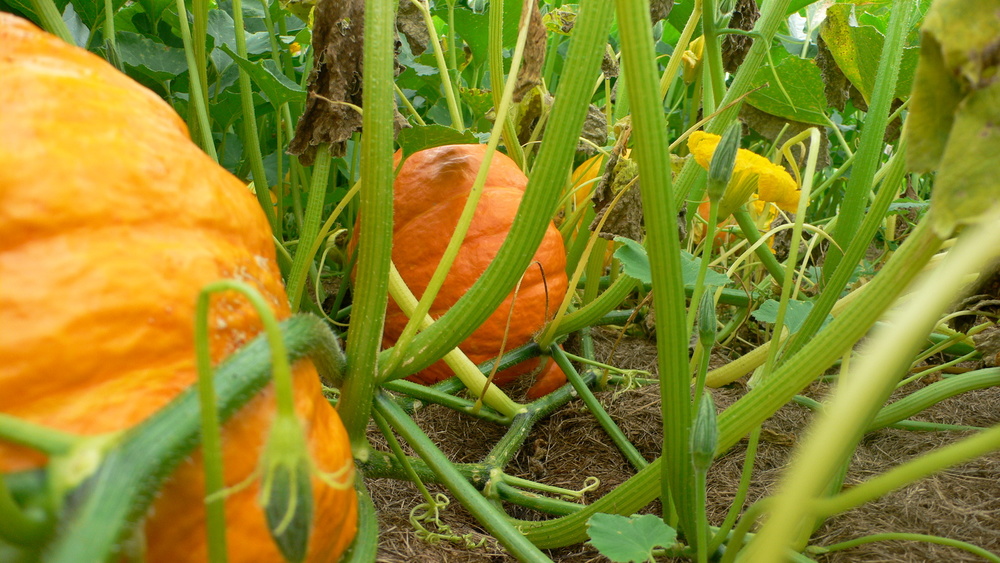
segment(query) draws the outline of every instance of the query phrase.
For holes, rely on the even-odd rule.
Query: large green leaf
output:
[[[997,218],[1000,191],[996,177],[995,159],[1000,149],[1000,83],[995,80],[1000,63],[996,56],[1000,26],[1000,0],[984,0],[973,2],[937,0],[925,18],[920,62],[917,71],[906,133],[911,149],[908,155],[908,163],[911,169],[920,171],[938,169],[930,211],[935,229],[940,236],[947,236],[958,226]]]
[[[842,73],[861,94],[868,104],[878,79],[877,72],[884,41],[884,34],[872,25],[854,25],[854,4],[838,4],[830,7],[827,12],[827,16],[821,28],[821,35]],[[905,97],[911,89],[919,52],[918,47],[908,47],[903,50],[901,64],[895,92],[897,98]],[[863,21],[873,21],[869,18],[859,18]]]
[[[826,102],[824,86],[819,68],[810,60],[790,56],[781,45],[772,50],[772,59],[774,66],[767,64],[758,69],[753,81],[753,87],[758,89],[751,92],[747,98],[749,104],[766,113],[790,120],[825,126],[828,122],[825,116]]]

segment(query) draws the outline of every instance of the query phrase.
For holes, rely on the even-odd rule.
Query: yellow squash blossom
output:
[[[732,177],[720,202],[719,219],[721,220],[752,198],[761,203],[766,202],[774,203],[777,207],[788,212],[796,212],[801,192],[796,182],[783,166],[775,164],[763,157],[745,149],[738,149]],[[720,136],[696,130],[688,139],[689,150],[700,165],[707,170],[715,150],[720,140]]]
[[[718,218],[720,226],[735,224],[735,220],[729,217],[731,213],[749,200],[748,212],[756,225],[765,231],[776,217],[778,208],[790,212],[796,212],[801,193],[796,182],[782,166],[772,163],[767,159],[748,150],[739,148],[732,177],[720,202]],[[697,130],[689,137],[688,146],[697,162],[707,170],[715,150],[721,138],[716,135]],[[699,206],[698,215],[707,221],[709,213],[708,198]],[[699,242],[704,235],[704,224],[696,223],[693,227],[695,240]],[[716,237],[715,244],[718,245],[731,240],[731,235],[721,231]]]

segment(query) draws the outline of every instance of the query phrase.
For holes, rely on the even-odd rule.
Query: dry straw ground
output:
[[[814,535],[813,544],[828,545],[866,535],[885,532],[907,532],[939,535],[966,541],[1000,554],[1000,451],[933,476],[828,521]],[[602,485],[587,500],[603,495],[632,474],[630,467],[579,401],[573,401],[535,428],[508,470],[512,474],[573,489],[580,488],[587,477],[598,477]],[[389,563],[513,561],[491,537],[480,547],[473,549],[447,542],[430,544],[419,538],[407,519],[411,509],[422,501],[412,484],[382,478],[368,483],[380,515],[380,547],[378,560]],[[847,485],[863,480],[915,456],[955,440],[964,434],[915,432],[887,428],[868,435],[859,446],[846,478]],[[748,503],[772,492],[791,451],[812,417],[809,409],[789,404],[765,423]],[[498,426],[468,419],[442,407],[433,406],[419,411],[415,419],[455,462],[478,462],[505,430]],[[661,422],[657,389],[651,386],[616,395],[611,389],[598,394],[607,410],[646,458],[652,460],[659,448]],[[967,552],[926,543],[908,542],[879,542],[817,558],[823,563],[876,562],[981,561]],[[916,418],[924,420],[962,425],[989,426],[1000,423],[1000,389],[986,389],[944,401]],[[720,524],[734,497],[745,453],[745,444],[739,444],[715,462],[709,477],[709,516],[714,524]],[[648,340],[627,338],[614,354],[616,366],[655,371],[655,348]],[[482,528],[454,501],[441,518],[457,534],[471,534],[476,540],[486,537]],[[555,561],[569,562],[608,561],[586,543],[548,552]],[[721,409],[745,392],[740,383],[714,392]],[[608,351],[612,336],[607,331],[597,333],[598,354]],[[828,388],[817,382],[804,393],[820,400]],[[510,513],[521,518],[538,518],[526,510],[508,506]],[[659,512],[658,502],[644,508],[644,512]]]

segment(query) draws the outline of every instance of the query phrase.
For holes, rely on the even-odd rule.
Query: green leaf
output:
[[[243,69],[248,73],[251,79],[260,89],[261,94],[277,109],[284,103],[300,100],[305,96],[305,90],[282,74],[272,59],[267,59],[260,61],[252,62],[240,57],[227,46],[223,44],[219,47],[227,54]]]
[[[627,238],[618,236],[615,241],[623,243],[621,247],[615,251],[614,256],[622,263],[625,274],[637,279],[646,284],[652,283],[652,276],[648,256],[644,247],[637,242]]]
[[[184,50],[157,43],[145,36],[130,32],[118,32],[116,36],[119,53],[124,63],[141,71],[157,81],[163,83],[187,72],[187,65]]]
[[[786,309],[784,319],[784,324],[788,329],[791,334],[796,333],[801,327],[813,306],[812,302],[807,301],[789,300]],[[756,310],[751,314],[755,319],[761,322],[772,324],[776,323],[779,306],[779,302],[772,299],[766,301]],[[832,316],[828,315],[822,326],[824,326],[832,320]]]
[[[402,150],[404,157],[424,149],[453,144],[477,144],[477,139],[470,131],[460,132],[452,128],[440,125],[433,124],[424,126],[417,126],[401,130],[398,136],[397,141]]]
[[[459,90],[460,97],[463,103],[469,110],[473,117],[473,123],[478,125],[482,119],[482,128],[477,128],[477,130],[489,130],[491,123],[485,118],[493,107],[494,103],[491,90],[464,87],[460,87]]]
[[[653,549],[657,547],[670,547],[676,543],[677,532],[666,524],[657,516],[650,514],[628,517],[602,513],[596,513],[588,521],[588,533],[591,544],[612,561],[620,563],[651,561]]]
[[[754,78],[752,88],[761,88],[751,92],[747,98],[749,104],[766,113],[790,120],[824,126],[828,123],[825,116],[826,104],[824,85],[819,68],[812,61],[788,55],[784,48],[779,45],[772,51],[772,58],[775,66],[765,65],[758,69]]]
[[[148,16],[150,20],[154,25],[159,22],[163,13],[167,8],[176,4],[176,2],[172,0],[138,0],[138,4],[140,4],[143,10]]]
[[[473,65],[477,66],[486,63],[488,55],[489,13],[476,13],[471,10],[455,6],[454,11],[455,33],[467,43],[473,56]],[[504,1],[503,38],[503,48],[512,48],[516,42],[522,2],[516,1]],[[441,7],[431,12],[443,20],[448,22],[448,9],[442,1]]]
[[[617,236],[614,240],[623,244],[613,255],[622,263],[624,273],[647,284],[652,283],[651,271],[648,256],[645,248],[637,242],[625,237]],[[685,286],[692,286],[696,283],[701,261],[686,251],[681,251],[682,275]],[[706,273],[704,284],[708,286],[724,287],[731,281],[727,276],[710,269]]]
[[[998,211],[997,198],[999,193],[997,181],[996,157],[1000,149],[1000,81],[985,89],[974,91],[965,98],[956,113],[955,118],[935,181],[930,210],[938,235],[949,236],[956,226],[996,219]]]
[[[682,275],[685,286],[694,286],[697,280],[697,276],[700,266],[702,258],[696,258],[691,254],[685,251],[681,251],[681,257]],[[704,286],[709,286],[724,287],[732,281],[725,275],[708,268],[704,282]]]

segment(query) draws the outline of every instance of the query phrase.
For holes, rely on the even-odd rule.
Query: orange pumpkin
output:
[[[456,227],[486,150],[486,145],[449,145],[419,151],[406,159],[394,182],[394,216],[393,259],[402,277],[416,296],[422,295]],[[500,351],[505,328],[510,320],[505,351],[527,344],[555,313],[567,290],[566,259],[562,237],[551,222],[531,264],[526,270],[515,300],[513,291],[487,320],[459,346],[472,361],[479,363],[496,357]],[[528,180],[511,159],[500,153],[495,153],[471,226],[430,312],[435,319],[450,308],[480,276],[496,255],[512,224]],[[386,320],[384,344],[389,347],[396,341],[408,319],[401,310],[390,300]],[[557,368],[544,371],[527,395],[532,398],[545,394],[565,383],[565,375]],[[409,378],[428,385],[454,375],[445,363],[441,360]],[[497,373],[495,383],[503,385],[536,368],[539,362],[532,359]],[[402,155],[397,151],[395,161],[397,166]]]
[[[190,139],[183,120],[162,100],[91,53],[66,44],[13,15],[0,13],[0,234],[0,412],[65,431],[89,435],[128,428],[144,420],[193,383],[196,376],[193,333],[195,300],[203,285],[224,278],[240,279],[258,288],[281,318],[290,315],[266,218],[244,184],[209,159]],[[165,485],[146,518],[147,560],[157,562],[205,561],[204,488],[199,452],[181,464]],[[352,463],[347,436],[338,416],[323,396],[313,364],[300,361],[294,368],[295,403],[317,468],[332,473]],[[243,483],[254,471],[275,410],[270,387],[246,404],[222,429],[226,486]],[[314,517],[307,560],[336,561],[355,534],[357,508],[353,487],[333,489],[314,477]],[[255,484],[226,497],[229,561],[281,561],[281,556],[268,531]],[[219,362],[261,331],[255,310],[238,294],[228,293],[213,297],[210,318],[212,359]],[[0,441],[0,473],[39,467],[47,460],[35,451]]]

